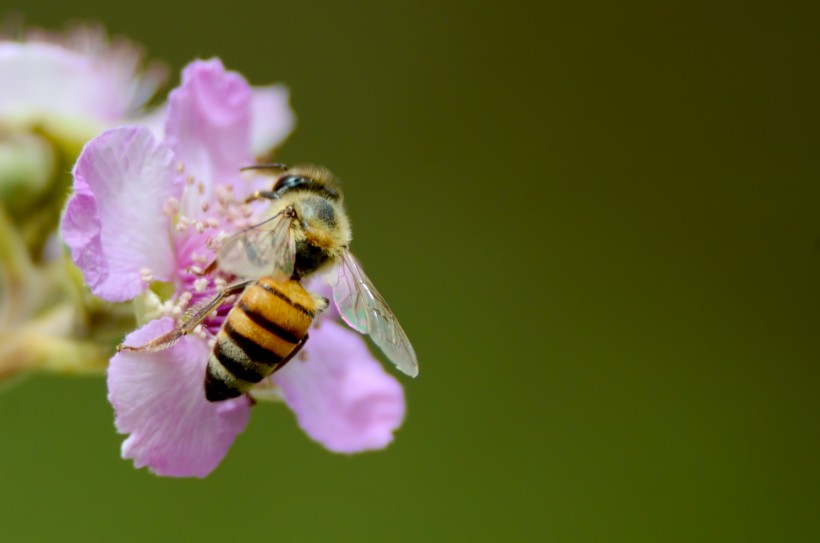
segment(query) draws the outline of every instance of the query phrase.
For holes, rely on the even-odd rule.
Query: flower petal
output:
[[[167,280],[172,279],[175,269],[175,260],[169,233],[170,219],[161,212],[169,197],[180,195],[181,183],[173,166],[173,155],[167,147],[157,142],[146,127],[123,127],[105,132],[86,145],[74,169],[74,194],[69,200],[62,221],[62,234],[93,293],[109,301],[123,301],[133,298],[148,286],[141,277],[141,270],[150,269],[154,279]]]
[[[212,201],[212,192],[215,183],[239,183],[241,179],[239,168],[252,162],[250,143],[251,88],[240,74],[226,71],[218,59],[194,62],[184,69],[181,86],[171,92],[165,129],[166,141],[173,150],[177,159],[185,165],[186,174],[203,184],[200,195],[202,202]]]
[[[0,86],[0,116],[7,120],[30,123],[47,116],[63,116],[102,121],[108,117],[107,110],[113,107],[112,100],[119,100],[118,96],[106,96],[107,87],[100,88],[100,79],[95,73],[91,59],[51,44],[4,42],[0,44],[0,75],[6,84]]]
[[[381,364],[371,355],[362,336],[335,322],[325,320],[321,325],[310,330],[310,338],[305,349],[306,361],[298,358],[273,375],[273,380],[281,389],[285,401],[294,412],[301,428],[312,438],[333,452],[350,453],[383,448],[393,440],[393,432],[401,425],[405,411],[404,392],[398,381],[384,370]]]
[[[174,346],[164,351],[152,353],[123,351],[112,357],[108,372],[108,398],[117,413],[115,422],[118,432],[131,435],[122,444],[122,457],[133,459],[136,467],[147,467],[157,475],[182,477],[204,477],[214,470],[227,453],[236,436],[246,427],[251,409],[246,397],[215,403],[207,402],[204,391],[205,370],[210,349],[207,342],[196,336],[185,336]],[[172,318],[164,318],[152,322],[127,336],[125,344],[140,345],[172,329],[174,325]]]
[[[251,144],[253,155],[257,157],[263,156],[282,143],[293,130],[296,120],[295,115],[289,104],[289,90],[285,85],[275,84],[270,86],[253,88],[251,128]]]
[[[27,42],[0,41],[0,91],[0,118],[6,123],[29,126],[38,125],[48,132],[71,141],[84,142],[104,128],[122,120],[135,112],[149,99],[163,79],[158,68],[143,76],[140,72],[142,58],[139,47],[124,40],[110,42],[102,29],[94,27],[79,27],[65,36],[26,35]]]

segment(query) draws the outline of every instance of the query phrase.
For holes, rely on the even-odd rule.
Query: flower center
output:
[[[235,196],[233,186],[229,184],[216,185],[210,195],[203,182],[198,182],[191,176],[187,176],[181,202],[173,197],[164,203],[163,210],[173,221],[172,235],[177,261],[177,270],[174,295],[162,305],[162,313],[175,319],[179,323],[190,315],[195,309],[211,301],[227,286],[235,282],[236,278],[221,272],[213,266],[222,245],[230,236],[258,222],[256,210],[241,197]],[[236,295],[227,298],[203,320],[194,332],[201,337],[213,341],[235,301]],[[151,277],[151,270],[143,270],[143,277]]]

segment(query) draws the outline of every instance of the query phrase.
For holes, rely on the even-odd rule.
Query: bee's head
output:
[[[288,196],[295,213],[295,226],[303,231],[308,235],[315,233],[321,237],[323,232],[339,228],[341,210],[337,210],[335,202],[317,194],[309,192],[298,193]]]
[[[324,254],[325,258],[338,256],[344,248],[348,246],[351,240],[351,234],[349,220],[341,203],[314,192],[308,191],[289,192],[284,199],[292,207],[294,217],[292,222],[298,254]]]

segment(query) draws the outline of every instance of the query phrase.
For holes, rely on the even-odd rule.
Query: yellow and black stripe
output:
[[[246,289],[228,315],[209,358],[205,381],[206,398],[213,402],[237,397],[243,394],[253,385],[283,366],[304,339],[315,316],[315,305],[313,299],[304,289],[298,281],[277,282],[271,278],[261,278]]]

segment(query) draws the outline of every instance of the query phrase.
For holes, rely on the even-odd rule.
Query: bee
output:
[[[413,348],[393,313],[349,251],[352,238],[350,222],[343,205],[343,194],[333,174],[323,167],[307,165],[290,168],[280,164],[258,164],[242,170],[275,169],[280,171],[270,191],[257,191],[246,202],[265,199],[270,201],[267,219],[226,239],[213,262],[202,274],[217,270],[239,279],[207,302],[195,305],[184,314],[180,326],[140,347],[120,345],[119,349],[157,351],[170,347],[180,338],[189,333],[230,296],[238,295],[217,335],[209,357],[204,381],[206,398],[213,403],[246,394],[252,386],[281,368],[297,354],[308,340],[310,326],[316,316],[327,308],[329,300],[308,292],[300,281],[316,274],[330,272],[334,300],[344,321],[356,331],[368,335],[400,371],[414,377],[418,374],[417,358]]]

